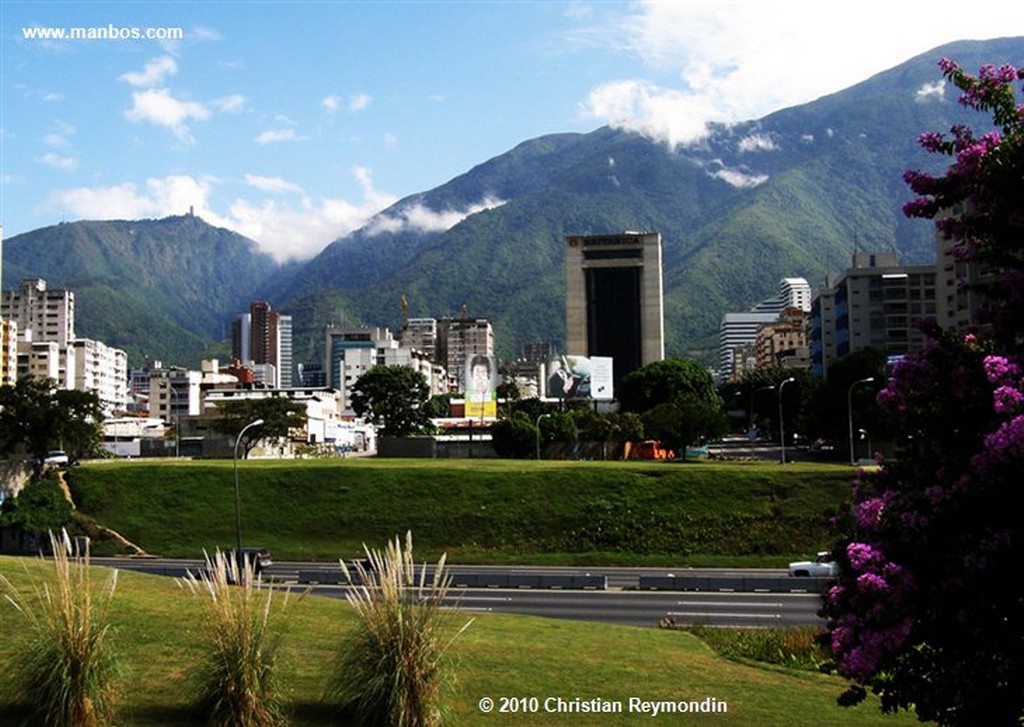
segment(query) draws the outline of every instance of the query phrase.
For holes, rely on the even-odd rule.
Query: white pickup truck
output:
[[[834,561],[830,552],[823,551],[818,553],[815,559],[811,561],[805,561],[793,562],[789,564],[788,568],[790,576],[799,577],[834,577],[839,575],[839,565]]]

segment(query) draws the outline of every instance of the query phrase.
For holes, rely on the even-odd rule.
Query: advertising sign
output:
[[[545,396],[550,399],[586,399],[609,400],[615,398],[612,379],[613,359],[608,357],[591,357],[563,355],[553,359],[548,363]]]
[[[465,385],[465,416],[471,418],[477,417],[484,418],[497,418],[497,371],[496,360],[492,355],[478,354],[467,358],[464,377]]]

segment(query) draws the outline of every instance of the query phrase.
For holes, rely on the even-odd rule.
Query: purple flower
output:
[[[875,559],[880,558],[880,554],[875,551],[870,544],[852,542],[848,544],[846,549],[846,553],[852,567],[856,570],[861,570]]]
[[[858,527],[868,529],[878,525],[885,507],[885,501],[881,498],[876,497],[865,500],[856,506],[856,520]]]
[[[996,389],[993,394],[994,402],[994,408],[997,413],[1004,414],[1015,412],[1024,396],[1018,389],[1011,386],[1003,385]]]
[[[1020,377],[1021,372],[1018,366],[1002,356],[989,355],[984,358],[983,365],[987,377],[990,382],[997,385],[1007,385],[1013,383],[1013,381]]]
[[[857,585],[861,591],[870,592],[879,592],[888,590],[889,586],[888,582],[880,575],[873,573],[864,573],[857,577]]]

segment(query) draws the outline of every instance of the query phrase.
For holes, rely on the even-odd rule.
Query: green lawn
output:
[[[822,675],[733,662],[715,655],[702,641],[685,632],[605,626],[527,617],[465,613],[477,619],[457,643],[459,685],[453,704],[456,725],[652,725],[650,714],[615,715],[549,714],[542,711],[545,698],[621,701],[625,709],[631,697],[649,701],[713,699],[728,706],[728,714],[662,715],[654,724],[769,725],[915,725],[912,715],[882,716],[873,701],[849,710],[835,706],[835,698],[843,688],[840,680]],[[125,572],[120,577],[112,613],[114,624],[113,641],[128,670],[123,725],[189,724],[186,668],[198,660],[200,606],[170,579]],[[308,596],[289,603],[280,674],[289,694],[293,725],[337,724],[329,707],[320,700],[339,636],[355,624],[347,604],[339,600]],[[10,658],[21,634],[20,617],[8,603],[0,601],[0,668],[17,668]],[[541,712],[524,714],[482,714],[476,706],[483,697],[537,697]],[[42,571],[38,560],[0,557],[0,571],[23,590]],[[9,675],[0,680],[0,725],[18,715]],[[95,577],[97,589],[105,578]]]
[[[276,558],[330,560],[359,553],[363,542],[376,545],[412,529],[419,552],[430,559],[446,551],[453,562],[777,566],[829,546],[834,538],[826,519],[849,495],[854,471],[845,466],[798,464],[783,467],[774,463],[652,463],[467,460],[417,460],[335,459],[306,461],[257,460],[238,463],[244,541],[269,547]],[[199,556],[204,548],[229,545],[235,538],[234,474],[231,461],[117,462],[89,463],[66,474],[80,510],[155,555]]]

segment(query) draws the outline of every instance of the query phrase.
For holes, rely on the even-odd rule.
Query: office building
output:
[[[830,361],[869,347],[885,351],[894,356],[920,349],[926,337],[920,328],[925,319],[936,318],[936,269],[934,265],[900,266],[895,252],[876,253],[858,252],[853,257],[852,266],[839,274],[828,276],[825,289],[815,298],[809,321],[809,331],[812,371],[816,376],[827,376]]]
[[[598,235],[574,235],[566,237],[566,353],[573,355],[609,357],[613,359],[614,377],[616,383],[626,374],[644,365],[664,358],[664,328],[660,233],[625,232],[620,234]]]

